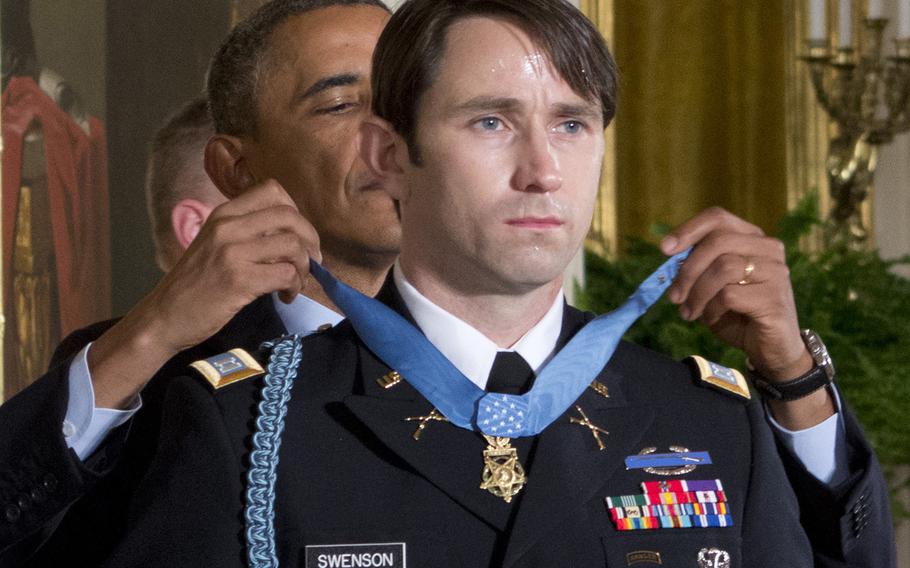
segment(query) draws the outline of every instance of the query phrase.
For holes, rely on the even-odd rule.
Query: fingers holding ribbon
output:
[[[789,291],[789,276],[784,260],[784,250],[780,241],[757,234],[748,234],[723,231],[717,231],[709,234],[699,241],[684,265],[669,292],[670,300],[680,305],[680,314],[684,319],[693,320],[701,317],[705,306],[727,286],[739,286],[756,289],[757,285],[784,278],[782,283]],[[767,290],[750,290],[756,293],[767,293]]]
[[[679,305],[680,315],[687,320],[700,320],[707,325],[727,344],[745,349],[752,362],[768,362],[773,366],[785,364],[806,349],[800,340],[796,311],[784,245],[777,239],[767,237],[756,227],[722,210],[708,210],[682,225],[662,242],[663,253],[673,254],[676,248],[690,246],[694,247],[668,294],[670,300]]]
[[[790,293],[788,276],[789,272],[785,264],[766,257],[760,260],[754,257],[747,257],[734,253],[728,253],[720,256],[699,275],[680,305],[680,313],[686,320],[705,319],[707,307],[712,303],[730,310],[755,317],[759,317],[783,306]],[[705,320],[708,325],[714,322]]]
[[[737,274],[732,274],[729,280],[718,287],[712,295],[710,290],[703,291],[693,287],[693,293],[699,294],[699,300],[703,302],[698,313],[692,319],[699,319],[705,324],[712,328],[728,313],[738,314],[751,319],[765,319],[776,314],[787,315],[791,314],[792,294],[788,281],[789,272],[785,264],[770,261],[760,264],[753,260],[754,269],[746,283],[744,278],[737,281]],[[743,276],[743,258],[740,257],[740,276]],[[701,295],[708,296],[706,300],[701,300]]]
[[[729,345],[743,349],[758,373],[771,380],[787,381],[803,375],[812,368],[812,358],[800,336],[796,307],[783,242],[766,237],[760,229],[721,209],[712,208],[684,223],[661,242],[661,251],[669,256],[689,247],[693,249],[668,292],[669,299],[680,306],[680,316],[687,320],[698,319],[709,327],[716,336]],[[779,420],[785,417],[788,424],[818,424],[818,408],[824,408],[823,419],[833,412],[833,403],[827,391],[819,391],[819,397],[788,403],[788,413],[776,416]]]

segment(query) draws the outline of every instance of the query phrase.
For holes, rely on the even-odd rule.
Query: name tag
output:
[[[305,547],[306,561],[305,568],[406,568],[406,543],[370,543],[368,544],[311,545]]]

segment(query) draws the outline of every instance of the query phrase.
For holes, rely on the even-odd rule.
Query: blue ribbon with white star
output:
[[[311,272],[331,299],[344,313],[365,345],[384,362],[397,371],[453,424],[466,429],[478,430],[488,435],[516,438],[537,435],[566,411],[605,367],[628,328],[656,302],[676,277],[680,266],[689,254],[689,249],[670,258],[642,283],[622,306],[589,322],[572,339],[542,370],[529,391],[521,395],[485,392],[469,380],[414,326],[399,314],[381,302],[360,293],[339,281],[312,259]]]

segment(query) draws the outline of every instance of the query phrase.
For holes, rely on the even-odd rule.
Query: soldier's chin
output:
[[[568,263],[557,261],[545,263],[539,261],[535,263],[525,259],[524,261],[507,266],[502,272],[514,291],[525,293],[532,290],[550,285],[556,280],[561,280],[564,271]]]

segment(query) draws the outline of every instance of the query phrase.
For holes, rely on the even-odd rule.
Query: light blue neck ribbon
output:
[[[316,262],[311,259],[311,272],[327,294],[346,316],[365,345],[384,362],[398,372],[454,425],[489,435],[514,438],[537,435],[566,411],[578,398],[607,364],[627,329],[657,301],[674,280],[682,263],[689,255],[690,249],[673,256],[644,281],[621,307],[588,322],[542,370],[529,391],[521,395],[489,393],[481,389],[466,377],[414,326],[402,316],[381,302],[360,293],[336,279]]]
[[[311,271],[328,295],[345,314],[364,343],[387,364],[398,371],[429,401],[455,425],[494,436],[519,437],[536,435],[565,412],[607,364],[626,330],[660,297],[676,276],[681,264],[689,254],[688,250],[671,258],[641,284],[634,294],[619,309],[591,320],[546,366],[530,391],[520,396],[485,392],[464,376],[426,338],[423,334],[398,313],[376,300],[367,297],[338,281],[311,259]],[[278,568],[274,523],[275,486],[284,421],[292,389],[302,357],[302,342],[299,336],[288,336],[262,345],[272,350],[258,408],[247,480],[245,512],[247,555],[250,566],[257,568]]]

